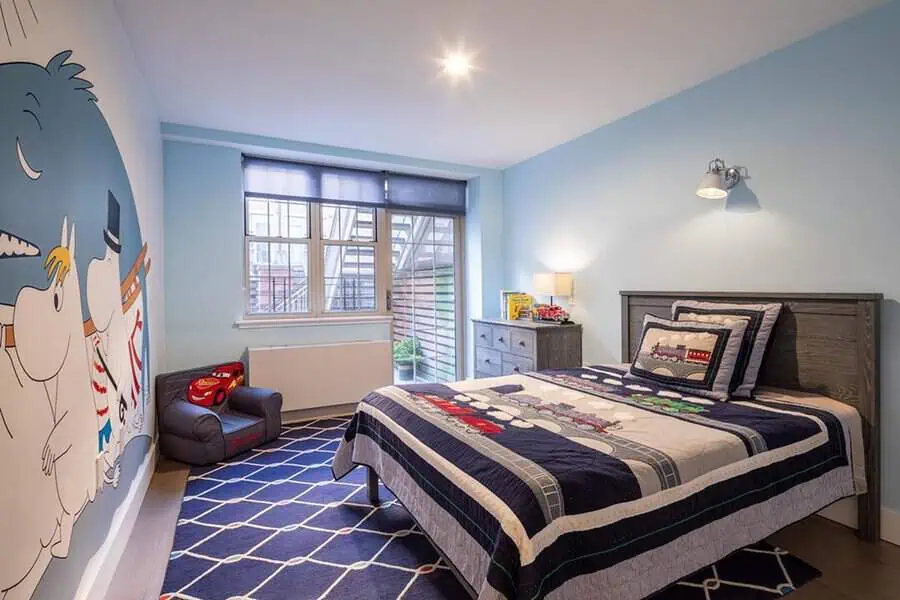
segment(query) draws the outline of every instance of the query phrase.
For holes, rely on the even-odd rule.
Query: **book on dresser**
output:
[[[493,377],[531,371],[548,369],[582,367],[582,326],[578,324],[557,324],[522,320],[518,321],[486,319],[473,319],[475,339],[475,378]]]

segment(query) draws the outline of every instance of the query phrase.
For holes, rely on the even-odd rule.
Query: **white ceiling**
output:
[[[488,167],[506,167],[882,3],[877,0],[193,0],[115,0],[151,87],[162,121]],[[454,86],[436,74],[443,46],[455,47],[460,39],[477,54],[478,71],[470,82]]]

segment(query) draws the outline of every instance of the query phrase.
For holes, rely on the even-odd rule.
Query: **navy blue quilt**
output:
[[[546,597],[638,598],[739,548],[747,536],[763,539],[799,510],[797,520],[854,491],[848,442],[843,421],[825,409],[774,401],[718,402],[623,378],[621,369],[598,367],[549,371],[445,385],[427,384],[382,388],[363,399],[344,437],[333,465],[338,479],[360,464],[372,466],[481,597],[537,600]],[[678,544],[703,546],[688,559],[678,555]],[[787,502],[794,507],[769,520],[766,514]],[[746,532],[748,521],[766,521],[754,532]],[[732,536],[729,527],[744,528]]]

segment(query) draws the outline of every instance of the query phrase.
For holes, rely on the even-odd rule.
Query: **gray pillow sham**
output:
[[[759,372],[771,334],[782,307],[781,303],[760,304],[726,303],[679,300],[672,304],[672,318],[679,322],[687,321],[709,323],[720,323],[724,320],[740,319],[746,321],[747,326],[743,335],[741,351],[732,378],[730,389],[732,395],[739,397],[751,397],[756,386]]]
[[[723,319],[722,323],[681,322],[669,320],[650,315],[645,315],[641,339],[626,378],[646,380],[674,389],[718,400],[728,400],[732,377],[740,351],[747,321],[743,319]]]

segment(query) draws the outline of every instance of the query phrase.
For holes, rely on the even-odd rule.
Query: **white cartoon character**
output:
[[[48,476],[54,476],[62,511],[59,518],[59,536],[50,547],[53,557],[63,558],[68,555],[73,525],[79,514],[96,494],[97,418],[92,399],[88,360],[84,344],[84,329],[80,286],[75,256],[76,248],[75,225],[69,233],[64,218],[60,245],[50,251],[44,263],[50,285],[47,289],[23,287],[17,297],[14,315],[14,324],[18,357],[26,376],[44,385],[54,416],[54,423],[41,450],[42,470]]]
[[[129,351],[125,317],[123,313],[119,257],[122,248],[119,236],[120,205],[110,191],[108,197],[108,224],[103,233],[107,251],[102,259],[93,258],[88,266],[87,283],[87,301],[90,317],[96,331],[85,340],[91,362],[91,383],[97,419],[98,439],[98,485],[102,482],[117,487],[120,470],[116,462],[123,449],[124,427],[129,409],[124,395],[130,392],[128,366]]]
[[[44,473],[42,455],[46,439],[54,424],[50,403],[43,385],[28,378],[23,371],[19,362],[13,325],[14,306],[0,305],[0,390],[0,450],[0,481],[6,482],[0,488],[0,505],[5,509],[0,520],[0,540],[16,551],[8,553],[0,563],[0,599],[11,600],[15,597],[29,597],[51,557],[49,547],[56,537],[61,509],[57,494],[55,478]],[[23,256],[33,256],[38,254],[36,246],[28,245],[36,251]],[[0,234],[0,244],[3,239],[4,234]]]

